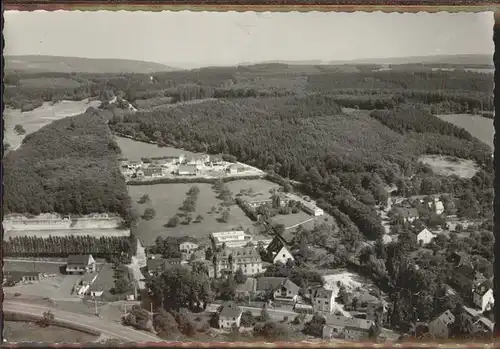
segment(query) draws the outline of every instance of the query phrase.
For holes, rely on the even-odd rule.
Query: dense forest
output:
[[[333,96],[341,106],[365,109],[391,109],[402,103],[422,103],[428,105],[434,113],[469,112],[493,111],[493,80],[492,75],[461,71],[419,71],[409,70],[374,71],[352,67],[351,71],[345,67],[325,66],[297,66],[282,64],[261,64],[252,66],[205,68],[186,71],[176,71],[151,74],[97,74],[71,73],[39,73],[23,74],[9,73],[5,78],[6,87],[3,98],[7,106],[29,110],[41,105],[43,101],[52,102],[64,99],[79,100],[89,97],[100,97],[104,91],[111,91],[140,108],[187,100],[211,98],[232,98],[301,95],[305,93],[319,93]]]
[[[119,214],[129,223],[131,219],[130,214],[131,203],[126,188],[125,181],[119,170],[117,155],[120,151],[109,130],[104,119],[95,111],[90,109],[84,114],[58,120],[25,137],[22,147],[5,155],[3,160],[4,172],[4,190],[3,205],[4,213],[27,213],[35,215],[45,212],[55,212],[63,214],[88,214],[96,212],[110,212]]]

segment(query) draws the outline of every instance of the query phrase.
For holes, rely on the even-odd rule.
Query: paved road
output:
[[[39,316],[44,312],[50,310],[54,315],[56,319],[69,323],[73,323],[79,325],[84,326],[90,329],[99,331],[104,337],[121,339],[128,342],[157,342],[162,340],[153,334],[135,330],[129,327],[126,327],[120,324],[106,321],[95,316],[91,316],[82,314],[68,312],[60,310],[42,306],[10,301],[6,300],[3,304],[4,310],[8,311]]]

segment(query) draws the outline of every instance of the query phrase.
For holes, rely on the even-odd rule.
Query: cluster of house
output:
[[[229,174],[236,174],[246,171],[246,167],[237,163],[228,163],[224,161],[222,155],[200,155],[186,156],[182,154],[178,156],[168,156],[147,161],[134,161],[122,160],[120,164],[121,170],[125,177],[140,178],[146,177],[151,178],[156,178],[165,176],[169,174],[174,174],[180,176],[194,176],[200,173],[201,169],[208,168],[212,169],[218,167]]]
[[[201,262],[205,264],[209,277],[220,277],[241,269],[244,274],[248,276],[259,274],[264,272],[269,265],[274,264],[279,261],[285,263],[293,257],[283,238],[279,237],[272,239],[256,239],[252,236],[247,234],[243,231],[229,231],[225,232],[214,232],[209,235],[210,243],[210,248],[213,252],[213,256],[210,260],[206,260],[205,246],[201,245],[195,238],[187,237],[181,240],[178,247],[181,254],[181,258],[166,258],[156,255],[148,255],[147,266],[148,274],[154,275],[168,267],[174,265],[183,265],[188,266],[193,262]],[[259,252],[259,248],[265,249],[267,258],[263,258]]]
[[[298,208],[311,215],[316,217],[324,215],[324,212],[321,208],[317,207],[313,201],[307,200],[301,197],[291,193],[284,193],[280,192],[278,193],[274,193],[271,198],[254,200],[246,199],[242,199],[238,200],[239,205],[247,206],[243,209],[246,211],[251,210],[255,212],[258,208],[266,205],[270,207],[276,206],[279,207],[286,207],[293,203],[296,203]]]
[[[435,338],[442,339],[447,339],[450,334],[450,330],[456,319],[455,315],[448,309],[434,318],[434,319],[427,324],[418,323],[412,333],[418,336],[418,332],[423,333],[427,332]],[[489,319],[485,317],[477,310],[463,306],[463,313],[467,319],[472,325],[472,329],[473,333],[492,333],[494,329],[494,323]]]
[[[276,302],[294,304],[294,310],[298,313],[320,314],[326,319],[320,334],[324,339],[339,338],[350,340],[360,340],[369,338],[371,329],[375,324],[377,316],[384,316],[386,311],[383,301],[366,293],[359,297],[359,314],[364,315],[359,317],[345,316],[335,311],[335,292],[320,286],[312,286],[303,292],[303,298],[299,295],[301,288],[286,277],[259,277],[255,278],[249,277],[244,284],[238,286],[236,290],[237,295],[243,297],[257,297],[262,296],[271,297]],[[219,327],[225,329],[239,327],[242,313],[241,309],[233,303],[228,302],[223,305],[219,312]]]
[[[399,206],[395,206],[394,209],[395,214],[405,222],[413,222],[420,218],[418,210],[409,203],[404,204]],[[417,200],[422,204],[426,203],[429,209],[430,209],[438,215],[442,215],[445,211],[445,208],[443,203],[439,198],[434,196],[431,200],[426,202],[424,199]]]

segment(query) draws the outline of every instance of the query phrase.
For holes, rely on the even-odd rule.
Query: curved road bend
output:
[[[124,340],[128,342],[158,342],[163,340],[151,333],[142,332],[113,322],[106,321],[95,316],[91,316],[54,309],[53,308],[5,300],[3,304],[3,309],[6,311],[10,311],[25,314],[40,316],[46,311],[50,311],[54,314],[55,318],[65,322],[80,325],[98,331],[103,335],[110,337]]]

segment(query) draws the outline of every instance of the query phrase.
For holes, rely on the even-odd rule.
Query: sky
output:
[[[284,13],[262,12],[182,12],[72,11],[37,11],[29,12],[5,11],[4,16],[5,55],[45,55],[96,58],[118,58],[157,62],[178,67],[192,67],[214,65],[235,65],[239,63],[281,60],[291,61],[320,60],[324,61],[457,54],[492,54],[494,50],[492,36],[494,21],[493,12],[471,13],[381,13],[290,12]]]

